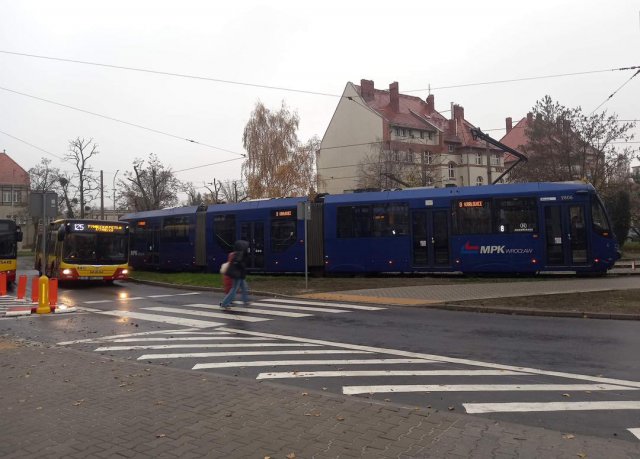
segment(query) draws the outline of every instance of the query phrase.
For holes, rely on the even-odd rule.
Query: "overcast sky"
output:
[[[101,152],[91,163],[105,172],[105,186],[111,190],[114,173],[132,169],[132,160],[154,153],[174,171],[239,157],[242,149],[242,131],[257,100],[276,110],[283,101],[300,115],[300,141],[315,135],[322,137],[346,83],[372,78],[377,88],[387,88],[390,82],[399,81],[400,92],[426,97],[429,85],[435,97],[436,109],[445,112],[453,102],[464,106],[466,119],[485,130],[503,128],[507,115],[518,121],[546,93],[564,105],[591,112],[636,71],[596,71],[640,65],[640,4],[637,0],[528,2],[467,0],[451,2],[303,1],[136,1],[0,0],[0,88],[0,146],[27,171],[47,156],[65,170],[71,166],[11,136],[62,157],[71,138],[94,138]],[[601,107],[626,119],[640,119],[640,74]],[[214,179],[240,179],[241,159],[177,173],[178,178],[199,186]],[[5,52],[22,53],[329,94],[319,95],[155,74],[14,55]],[[6,91],[20,92],[177,136],[171,137]],[[580,72],[595,73],[516,82],[438,89],[449,86]],[[192,139],[224,150],[186,142],[180,138]],[[505,130],[489,132],[499,139]]]

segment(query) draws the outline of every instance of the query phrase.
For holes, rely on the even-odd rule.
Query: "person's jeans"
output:
[[[242,290],[242,300],[244,304],[248,304],[248,287],[247,283],[245,279],[234,279],[232,286],[228,294],[224,298],[221,303],[221,307],[227,307],[234,300],[237,290],[240,289]]]

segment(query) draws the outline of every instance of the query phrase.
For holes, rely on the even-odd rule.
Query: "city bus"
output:
[[[36,264],[36,268],[50,277],[54,277],[62,281],[83,281],[87,280],[111,282],[115,280],[127,280],[129,271],[129,225],[125,222],[118,222],[99,220],[71,219],[61,219],[48,224],[46,242],[46,264],[43,270],[41,236],[38,237]]]
[[[15,282],[17,266],[17,243],[22,241],[22,233],[20,228],[13,220],[5,219],[0,219],[0,273],[6,273],[7,277],[7,283]]]

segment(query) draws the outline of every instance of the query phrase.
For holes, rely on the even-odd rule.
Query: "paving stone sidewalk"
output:
[[[0,337],[0,458],[42,457],[53,458],[122,457],[319,458],[469,458],[548,458],[636,458],[640,456],[640,444],[620,440],[581,436],[569,440],[560,432],[494,421],[473,416],[427,409],[416,410],[391,404],[372,403],[362,399],[301,390],[276,384],[108,358],[71,349],[16,342]]]

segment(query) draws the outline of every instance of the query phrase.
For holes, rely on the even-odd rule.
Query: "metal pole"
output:
[[[41,271],[41,274],[46,274],[46,267],[48,263],[47,256],[47,242],[46,219],[46,191],[42,191],[42,222],[43,226],[42,235],[43,257],[42,262],[40,267]]]
[[[304,230],[305,252],[305,289],[308,290],[308,243],[307,239],[308,229],[308,220],[310,208],[309,207],[309,203],[305,201],[304,224]]]
[[[104,197],[103,176],[103,172],[101,169],[100,174],[100,208],[101,220],[104,220]]]
[[[116,170],[113,180],[113,203],[114,219],[117,220],[119,220],[118,219],[116,215],[116,194],[115,183],[117,175],[119,171],[120,170]]]

